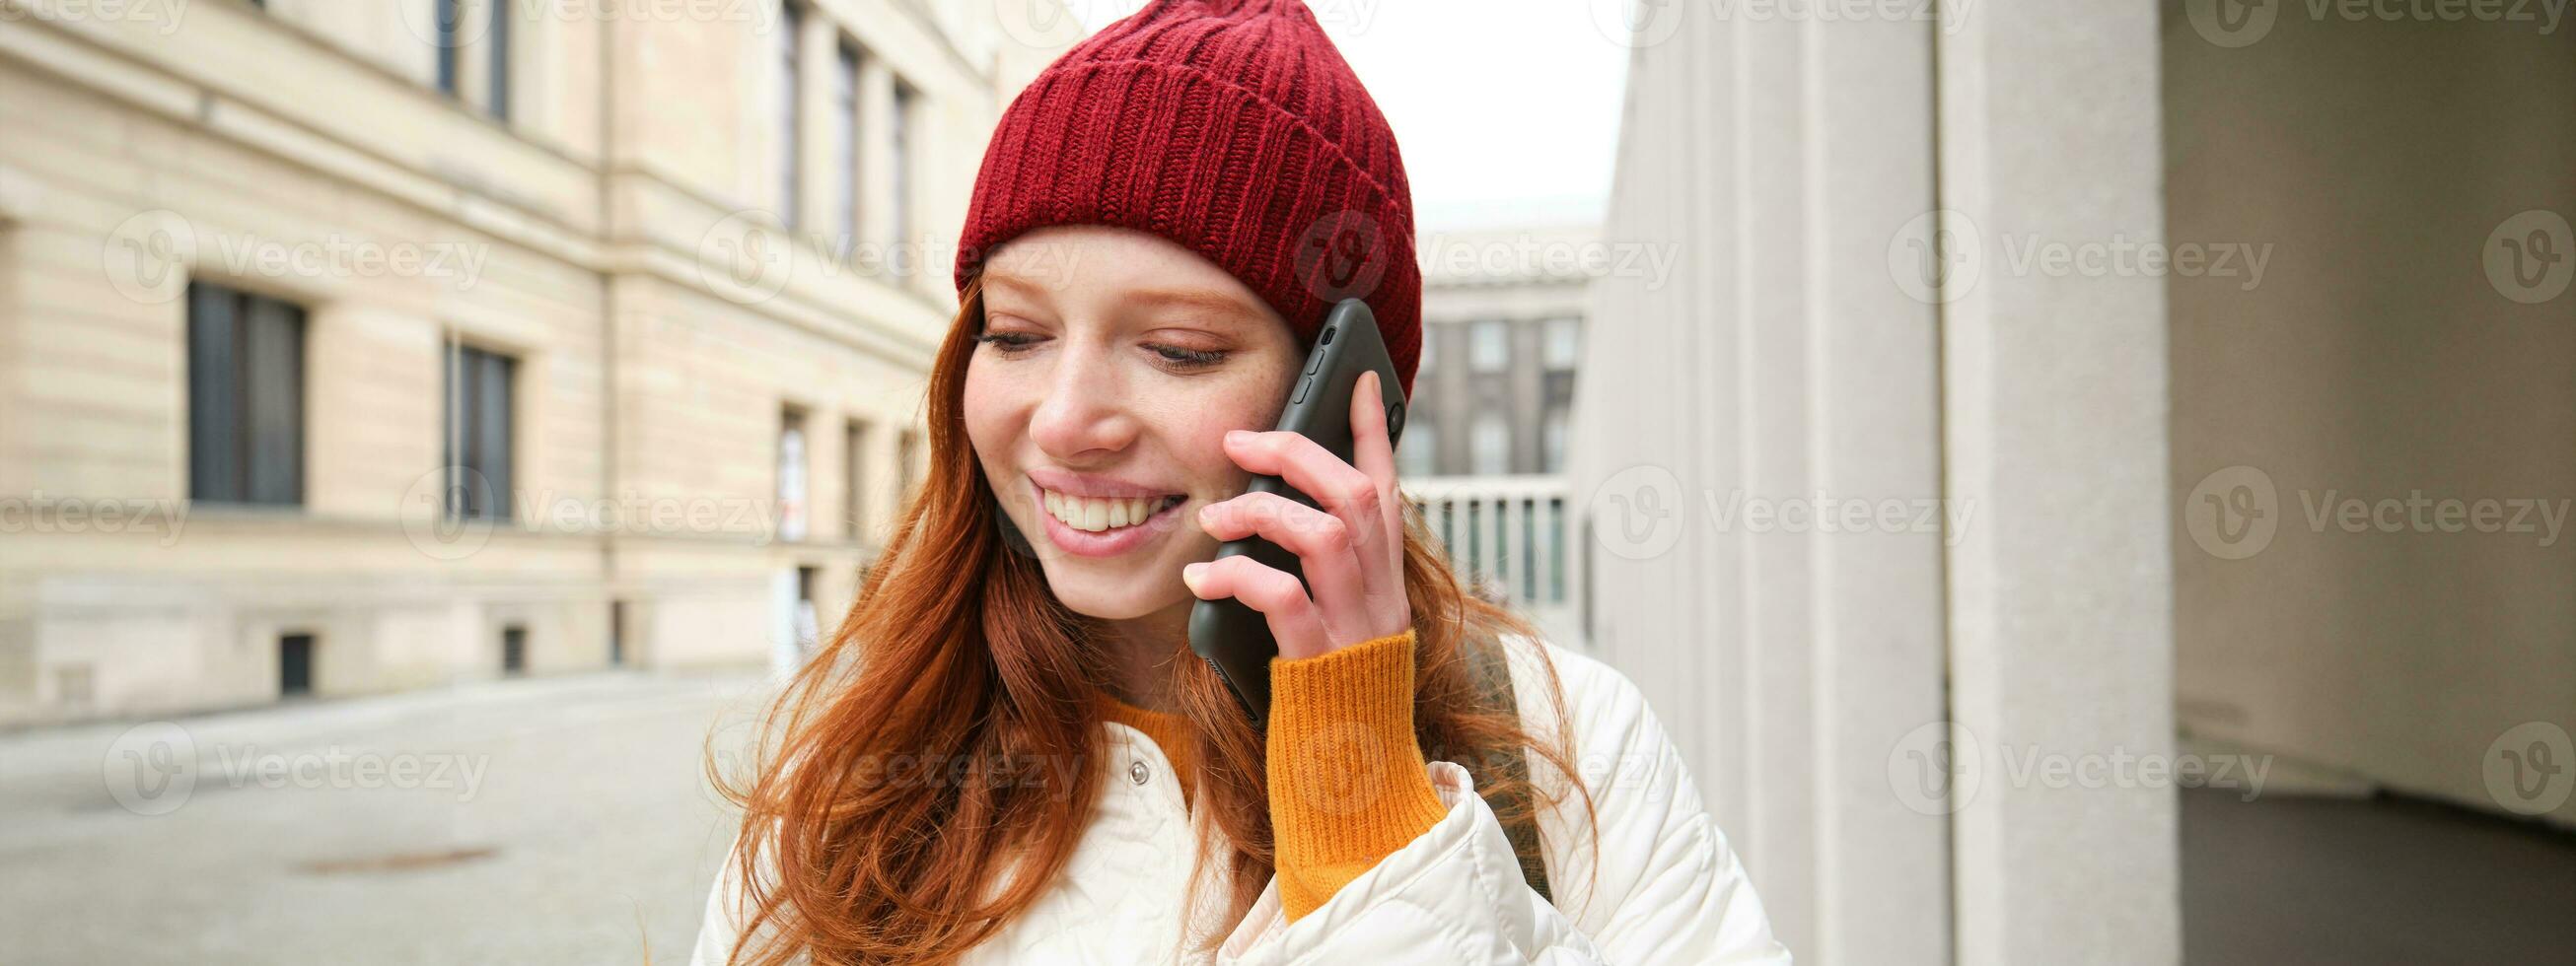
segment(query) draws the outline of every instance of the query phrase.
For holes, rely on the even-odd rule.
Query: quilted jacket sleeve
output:
[[[1582,779],[1593,794],[1599,825],[1597,860],[1577,796],[1543,822],[1555,906],[1527,887],[1507,838],[1464,767],[1448,761],[1431,762],[1427,771],[1446,812],[1430,829],[1339,889],[1321,907],[1291,923],[1282,912],[1276,880],[1219,949],[1219,963],[1615,964],[1788,963],[1791,956],[1773,938],[1763,906],[1662,728],[1631,681],[1596,661],[1549,646],[1564,680]],[[1515,666],[1523,708],[1546,707],[1544,695]]]

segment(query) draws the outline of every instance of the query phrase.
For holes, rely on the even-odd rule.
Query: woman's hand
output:
[[[1264,615],[1284,659],[1316,657],[1353,644],[1401,633],[1412,625],[1403,578],[1403,521],[1393,453],[1376,372],[1361,375],[1350,408],[1356,466],[1341,460],[1312,439],[1287,431],[1231,431],[1223,441],[1228,457],[1252,473],[1277,476],[1324,507],[1320,511],[1277,494],[1251,492],[1201,508],[1199,525],[1222,542],[1257,535],[1297,555],[1313,598],[1295,577],[1243,554],[1185,566],[1184,581],[1199,599],[1235,598]]]

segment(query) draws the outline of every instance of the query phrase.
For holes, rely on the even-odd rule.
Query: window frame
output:
[[[442,346],[441,447],[444,477],[442,512],[448,520],[510,521],[513,517],[519,435],[518,429],[523,359],[516,355],[458,338],[452,334]],[[499,418],[494,420],[491,410],[499,409]]]
[[[191,279],[185,297],[185,389],[187,401],[188,493],[192,503],[301,508],[309,498],[306,462],[310,433],[308,374],[310,315],[303,305],[214,282]]]

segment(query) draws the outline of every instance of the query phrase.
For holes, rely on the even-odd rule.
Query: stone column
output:
[[[2064,759],[2079,777],[2129,756],[2169,755],[2173,744],[2172,566],[2169,515],[2165,284],[2154,273],[2056,272],[2014,253],[2163,239],[2157,6],[1989,0],[1944,40],[1939,58],[1940,246],[1948,494],[1977,517],[1949,554],[1951,715],[1962,729],[1954,853],[1959,961],[1979,963],[2174,963],[2179,957],[2176,801],[2172,787],[2086,787],[2015,767]]]
[[[1644,689],[1762,893],[1780,937],[1808,963],[2171,962],[2179,955],[2171,788],[2010,787],[2005,751],[2113,761],[2168,751],[2172,745],[2163,293],[2156,278],[2011,276],[2003,243],[2160,238],[2155,11],[2020,1],[1870,18],[1724,13],[1706,4],[1641,4],[1623,37],[1638,47],[1606,241],[1672,255],[1672,277],[1610,275],[1596,283],[1570,473],[1584,522],[1588,645]]]

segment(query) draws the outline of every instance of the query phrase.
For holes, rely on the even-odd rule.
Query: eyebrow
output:
[[[1201,290],[1173,289],[1148,289],[1128,295],[1127,301],[1142,305],[1194,308],[1237,316],[1259,317],[1260,313],[1239,299],[1228,295]]]
[[[1237,297],[1206,290],[1170,288],[1149,288],[1121,295],[1120,301],[1131,306],[1154,308],[1170,307],[1198,309],[1239,318],[1260,318],[1262,312]],[[988,288],[1006,288],[1036,299],[1048,295],[1044,285],[1005,274],[993,273],[987,275],[985,281]]]

